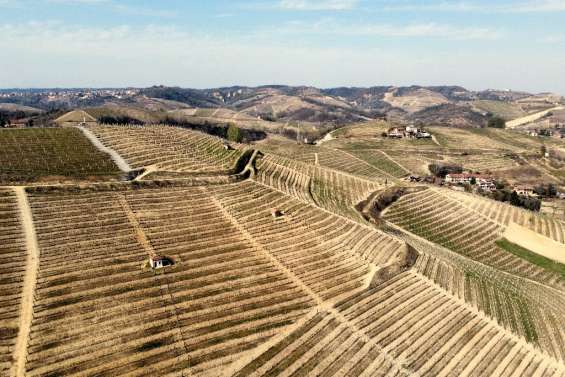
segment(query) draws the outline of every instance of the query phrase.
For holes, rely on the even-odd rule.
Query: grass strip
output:
[[[565,278],[565,265],[531,251],[518,245],[511,242],[506,239],[502,239],[495,242],[499,247],[531,263],[541,267],[550,271],[558,273],[561,277]]]

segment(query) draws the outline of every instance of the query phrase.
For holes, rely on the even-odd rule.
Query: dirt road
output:
[[[23,230],[25,234],[27,255],[26,266],[23,284],[20,308],[19,326],[19,330],[13,354],[14,362],[12,372],[12,376],[21,377],[25,376],[25,367],[27,352],[28,342],[33,316],[34,294],[39,266],[39,258],[40,254],[30,206],[28,200],[24,187],[14,187],[20,212],[20,219]]]
[[[545,116],[550,112],[565,109],[565,106],[558,106],[553,108],[542,111],[509,121],[506,124],[506,128],[512,129],[535,121]]]
[[[87,138],[91,141],[94,146],[102,152],[109,154],[111,158],[116,164],[120,170],[126,173],[132,170],[132,169],[123,157],[114,150],[107,147],[103,145],[97,137],[89,130],[83,127],[78,127],[82,131]]]

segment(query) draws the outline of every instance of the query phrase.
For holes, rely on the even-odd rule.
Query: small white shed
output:
[[[149,258],[151,268],[153,269],[157,269],[172,265],[172,261],[169,258],[157,255],[154,255]]]

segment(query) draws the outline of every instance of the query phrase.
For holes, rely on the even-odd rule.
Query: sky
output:
[[[253,86],[274,84],[307,85],[319,87],[397,85],[460,85],[473,90],[493,88],[565,94],[565,0],[490,0],[446,1],[442,0],[140,0],[0,0],[0,88],[79,87],[143,87],[158,85],[204,88],[237,85]]]

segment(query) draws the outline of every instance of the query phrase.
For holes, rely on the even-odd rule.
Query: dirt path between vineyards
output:
[[[31,328],[33,316],[34,294],[39,266],[39,257],[40,253],[33,221],[32,214],[24,187],[14,187],[20,212],[20,219],[23,230],[25,234],[27,255],[26,266],[22,290],[19,318],[19,329],[13,354],[14,362],[12,376],[21,377],[25,376],[25,368],[29,336]]]
[[[285,274],[285,276],[297,286],[301,288],[303,292],[315,302],[317,310],[326,311],[332,315],[344,326],[348,327],[358,338],[371,345],[382,352],[382,356],[407,375],[412,374],[410,370],[408,370],[372,338],[363,330],[346,317],[334,307],[335,302],[331,300],[325,301],[319,294],[314,291],[299,277],[292,271],[288,268],[276,257],[250,234],[247,230],[211,192],[210,199],[228,222],[233,225],[247,242],[259,253],[271,262],[277,269]]]
[[[89,130],[83,127],[79,126],[77,128],[81,130],[83,133],[96,148],[102,152],[110,155],[111,158],[115,163],[120,170],[126,173],[132,170],[132,169],[127,162],[119,153],[114,150],[103,145],[101,141],[96,137],[96,135]]]
[[[412,172],[406,168],[401,163],[396,160],[391,156],[384,151],[382,149],[380,152],[387,158],[391,161],[396,164],[401,168],[408,174],[411,174]]]

